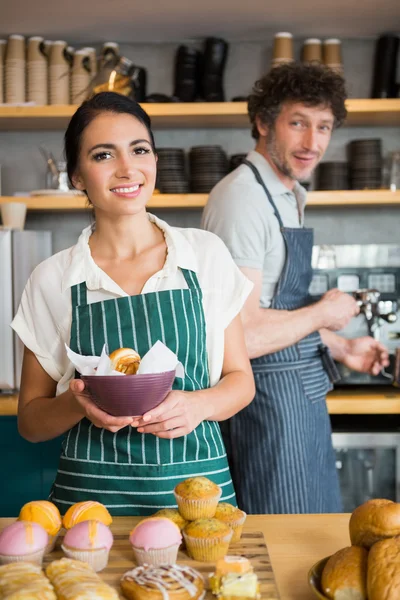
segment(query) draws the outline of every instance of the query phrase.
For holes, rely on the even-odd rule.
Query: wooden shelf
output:
[[[230,127],[249,128],[249,122],[246,102],[200,103],[154,103],[142,104],[151,118],[154,127],[159,128],[215,127],[221,128]],[[0,106],[0,130],[14,130],[65,129],[70,119],[77,107],[73,105],[35,106]],[[346,126],[400,126],[400,99],[351,99],[347,101],[348,117]]]
[[[328,412],[331,414],[400,414],[400,390],[391,386],[374,386],[376,387],[341,388],[334,390],[327,395],[327,400]],[[0,416],[10,416],[17,415],[18,395],[0,395]]]
[[[365,206],[381,206],[400,205],[400,191],[392,192],[388,190],[377,190],[351,191],[325,191],[309,192],[307,207],[318,208],[338,206],[344,207]],[[35,197],[23,196],[16,197],[12,196],[2,196],[0,200],[0,204],[7,202],[17,202],[26,203],[29,211],[73,211],[88,210],[86,196],[39,196]],[[148,208],[172,208],[199,209],[204,207],[208,198],[208,194],[155,194],[148,204]]]

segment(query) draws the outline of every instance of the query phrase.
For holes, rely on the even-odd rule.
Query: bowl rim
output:
[[[175,373],[175,368],[174,370],[164,371],[156,373],[145,373],[130,375],[126,375],[123,377],[129,379],[134,378],[150,377],[164,375]],[[79,375],[82,379],[86,378],[91,380],[94,379],[101,381],[103,379],[107,379],[107,380],[111,377],[115,377],[119,379],[121,378],[121,375]]]
[[[308,580],[309,586],[315,595],[321,600],[330,600],[328,596],[324,595],[320,587],[322,572],[326,564],[331,557],[331,555],[319,560],[309,569],[308,574]]]

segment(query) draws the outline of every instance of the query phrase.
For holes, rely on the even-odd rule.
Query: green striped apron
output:
[[[222,487],[222,500],[237,504],[218,421],[204,421],[190,434],[174,439],[162,439],[150,434],[142,434],[129,426],[115,433],[95,426],[85,418],[64,435],[58,473],[50,497],[63,513],[73,503],[86,500],[101,501],[113,515],[150,515],[160,508],[176,506],[172,491],[179,481],[192,476],[206,476]],[[83,355],[100,355],[103,345],[107,345],[109,352],[121,347],[133,347],[142,357],[158,339],[176,353],[185,370],[185,377],[174,379],[173,389],[192,391],[210,387],[206,343],[206,328],[202,300],[202,292],[195,272],[181,269],[189,289],[170,290],[114,299],[88,304],[86,282],[72,287],[72,320],[70,346],[72,350]]]

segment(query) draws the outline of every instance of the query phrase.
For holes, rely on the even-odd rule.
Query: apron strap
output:
[[[272,197],[259,172],[255,165],[246,159],[241,162],[246,165],[252,170],[257,181],[263,188],[274,211],[274,213],[279,223],[281,229],[285,228],[284,227],[280,214],[274,202]]]
[[[193,289],[197,291],[200,297],[202,297],[202,292],[196,273],[193,271],[185,269],[182,268],[181,270],[189,289],[193,291]]]
[[[86,282],[82,282],[79,284],[77,284],[71,287],[71,294],[72,308],[79,306],[87,305],[87,289]]]

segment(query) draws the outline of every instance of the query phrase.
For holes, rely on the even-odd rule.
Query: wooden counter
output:
[[[336,515],[276,515],[248,516],[245,527],[247,531],[262,531],[267,544],[281,600],[315,600],[308,587],[307,574],[310,567],[320,559],[349,544],[348,526],[349,514],[338,514]],[[112,528],[115,533],[128,533],[137,519],[126,517],[115,518]],[[15,520],[2,518],[0,522],[0,529]]]
[[[391,386],[374,386],[376,387],[340,388],[328,394],[327,399],[328,412],[331,414],[400,414],[400,390]],[[0,395],[0,416],[11,416],[17,414],[18,395]]]

